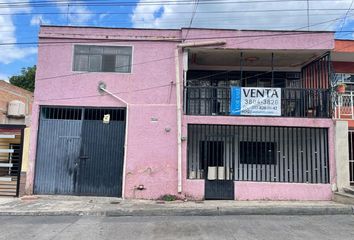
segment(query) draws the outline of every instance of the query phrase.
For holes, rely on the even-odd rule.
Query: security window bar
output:
[[[85,109],[84,116],[84,120],[98,120],[102,121],[105,115],[109,115],[110,121],[125,121],[125,110],[123,109],[115,109],[95,108],[91,108],[89,109]]]
[[[276,164],[275,147],[275,143],[271,142],[249,142],[241,141],[240,144],[239,148],[241,149],[240,154],[240,163],[243,164]]]
[[[69,120],[81,120],[82,116],[82,109],[78,108],[74,108],[56,107],[42,107],[41,110],[41,115],[42,119],[46,119]]]
[[[103,121],[103,118],[107,115],[109,115],[109,121],[125,121],[125,109],[99,108],[82,108],[76,107],[78,108],[64,107],[51,107],[43,106],[41,109],[41,118],[44,120],[79,120],[77,121],[84,120],[96,120]]]
[[[74,59],[73,70],[76,71],[101,72],[110,72],[131,73],[132,47],[124,46],[99,46],[79,45],[74,46]]]
[[[275,182],[308,183],[329,183],[328,128],[284,127],[264,126],[209,125],[205,124],[188,124],[187,152],[187,175],[189,179],[211,179],[244,181]]]

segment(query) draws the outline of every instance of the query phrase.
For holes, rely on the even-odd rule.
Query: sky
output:
[[[35,65],[37,61],[37,50],[38,32],[41,24],[50,25],[90,26],[109,27],[169,28],[194,27],[238,29],[295,30],[308,30],[308,26],[313,30],[337,31],[336,38],[347,39],[354,39],[354,0],[229,0],[134,0],[70,0],[0,0],[0,79],[6,80],[11,76],[20,74],[22,68]]]

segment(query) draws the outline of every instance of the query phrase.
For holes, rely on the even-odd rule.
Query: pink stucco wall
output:
[[[226,41],[225,48],[246,49],[257,49],[280,50],[301,50],[314,49],[322,50],[329,49],[329,50],[334,48],[334,32],[305,32],[267,31],[245,31],[225,30],[209,29],[211,30],[197,29],[191,29],[188,34],[188,41],[209,41],[215,39]],[[182,36],[186,36],[187,32],[187,29],[182,29]]]
[[[103,81],[107,84],[107,89],[129,103],[129,120],[127,142],[127,153],[125,167],[125,175],[124,198],[135,198],[154,199],[164,194],[177,194],[177,134],[175,82],[175,64],[174,51],[184,31],[172,30],[142,30],[98,28],[42,27],[40,35],[40,43],[38,57],[35,97],[32,116],[31,138],[29,168],[26,188],[28,193],[32,193],[34,174],[39,112],[39,105],[86,106],[95,106],[124,107],[125,104],[109,96],[99,94],[97,90],[98,82]],[[95,44],[133,46],[133,62],[132,73],[128,74],[110,73],[80,73],[72,71],[73,47],[73,38],[81,44]],[[203,36],[228,36],[225,48],[282,49],[306,49],[309,42],[324,42],[317,45],[319,49],[328,49],[332,48],[332,42],[327,40],[333,38],[333,33],[294,34],[290,37],[285,35],[270,38],[254,39],[261,33],[254,31],[221,31],[192,29],[189,34],[190,38],[200,37],[201,42]],[[330,152],[330,163],[331,183],[335,182],[335,171],[333,141],[333,120],[294,119],[247,117],[206,117],[184,116],[182,120],[183,129],[183,136],[187,136],[187,123],[288,126],[312,126],[329,128]],[[204,198],[204,180],[190,180],[186,179],[187,142],[183,140],[182,145],[183,195],[189,198],[200,199]],[[290,198],[295,194],[310,188],[310,186],[297,186],[295,193],[290,191],[292,184],[288,184],[287,194],[293,194],[283,197]],[[274,185],[271,190],[275,192],[284,190],[284,185]],[[238,38],[230,38],[234,35],[243,36],[239,39],[248,40],[243,45]],[[321,199],[323,195],[317,195],[316,191],[308,197]],[[252,185],[253,191],[261,190],[262,185]],[[137,185],[144,185],[145,190],[136,190]],[[242,190],[249,191],[242,183],[238,183]],[[273,32],[264,32],[268,34]]]
[[[278,183],[256,182],[235,182],[235,199],[238,200],[332,200],[332,192],[330,184],[312,184],[290,183]]]
[[[27,177],[27,192],[31,193],[33,188],[34,170],[35,165],[39,110],[39,105],[86,106],[96,106],[125,107],[125,104],[110,96],[102,96],[97,92],[98,82],[103,81],[107,84],[107,89],[129,103],[129,123],[125,186],[124,196],[128,198],[157,198],[163,193],[177,194],[177,160],[176,125],[175,66],[174,54],[175,42],[171,41],[158,42],[154,41],[125,41],[105,43],[105,45],[133,46],[133,65],[131,74],[107,73],[80,73],[72,71],[73,45],[72,40],[60,40],[60,43],[47,43],[59,40],[51,39],[40,38],[41,44],[39,48],[35,96],[32,121],[29,171]],[[42,32],[64,32],[76,32],[76,30],[68,28],[42,28]],[[145,31],[128,31],[127,34],[146,36]],[[141,183],[146,189],[140,192],[133,189]],[[99,44],[96,42],[79,40],[80,44]],[[98,34],[118,33],[109,29],[105,33],[96,30]],[[87,36],[92,36],[93,32],[89,32]],[[86,31],[83,27],[79,31]],[[164,129],[170,129],[169,133]]]

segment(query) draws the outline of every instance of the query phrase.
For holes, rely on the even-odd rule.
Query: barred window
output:
[[[112,72],[131,73],[132,47],[122,46],[99,46],[79,45],[74,46],[74,59],[73,70],[76,71],[101,72]]]

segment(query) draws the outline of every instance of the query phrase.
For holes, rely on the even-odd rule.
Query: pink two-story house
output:
[[[335,123],[332,119],[332,72],[330,52],[334,47],[334,34],[329,32],[253,31],[206,29],[190,29],[172,30],[42,26],[39,36],[39,47],[30,153],[30,167],[27,177],[27,191],[36,194],[59,194],[105,196],[146,199],[156,199],[166,194],[172,194],[191,199],[282,200],[330,200],[336,185],[335,134]]]

